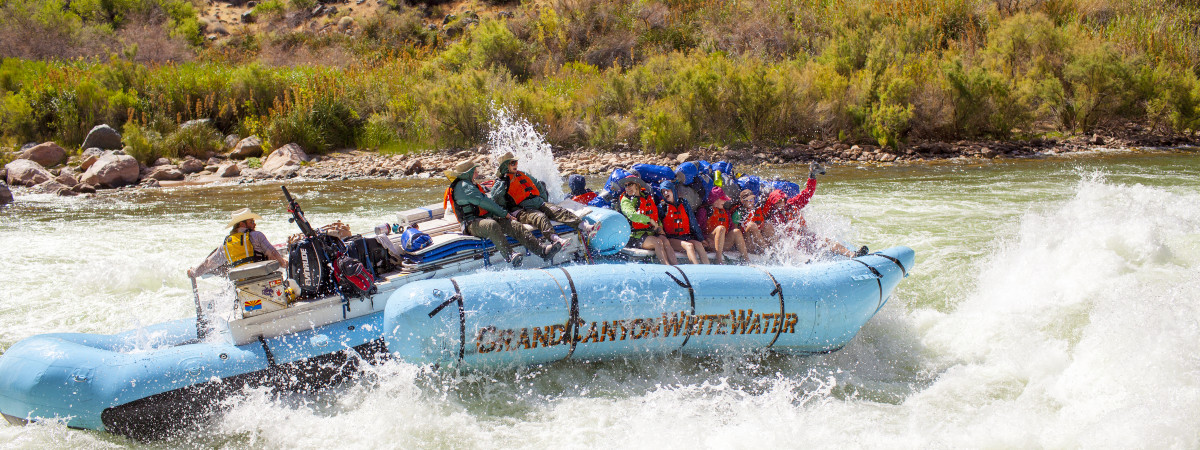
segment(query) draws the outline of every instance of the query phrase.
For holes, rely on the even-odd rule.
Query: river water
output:
[[[875,447],[898,448],[1200,448],[1200,285],[1200,159],[1192,152],[1114,153],[1075,158],[885,167],[831,166],[806,212],[814,227],[845,241],[880,248],[904,244],[917,250],[918,264],[884,309],[840,352],[817,356],[730,355],[708,358],[665,356],[602,362],[567,362],[495,373],[441,374],[398,362],[368,368],[364,377],[319,394],[277,396],[264,390],[249,390],[229,401],[231,411],[203,429],[151,446],[244,448],[508,448],[682,448]],[[34,334],[56,332],[112,333],[194,314],[185,269],[198,264],[223,237],[228,212],[246,205],[265,217],[258,227],[276,242],[295,232],[281,203],[278,183],[143,190],[82,199],[29,195],[0,212],[0,350]],[[316,225],[342,219],[358,232],[395,219],[395,211],[440,201],[445,182],[435,180],[288,182]],[[147,446],[100,432],[71,430],[52,422],[22,427],[0,425],[0,448],[103,448]],[[799,179],[805,168],[780,165],[762,173]]]

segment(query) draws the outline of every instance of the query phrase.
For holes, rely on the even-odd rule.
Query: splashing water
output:
[[[563,188],[563,179],[554,160],[551,147],[528,120],[514,116],[505,108],[497,107],[493,109],[492,129],[489,133],[487,141],[491,156],[495,159],[507,152],[512,152],[519,161],[519,169],[546,184],[550,201],[555,202],[560,201],[566,197]]]

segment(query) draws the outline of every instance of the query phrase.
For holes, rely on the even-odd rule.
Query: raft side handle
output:
[[[901,270],[904,277],[908,277],[907,271],[905,267],[898,259],[882,253],[880,252],[875,252],[870,255],[878,256],[882,257],[896,264]]]
[[[432,318],[442,311],[443,309],[453,303],[457,303],[459,315],[460,342],[458,354],[458,361],[461,363],[465,356],[465,310],[464,299],[459,286],[454,278],[449,279],[457,293],[444,301],[428,314],[428,318]]]
[[[753,266],[757,269],[766,274],[774,285],[774,289],[770,292],[769,296],[778,296],[780,305],[779,316],[780,318],[785,317],[786,310],[785,307],[785,301],[781,285],[770,271],[758,266]],[[776,343],[782,332],[783,327],[779,326],[772,341],[768,344],[766,348],[771,348]]]
[[[688,289],[690,305],[690,313],[693,317],[696,311],[695,304],[695,290],[693,285],[683,270],[677,266],[671,266],[675,269],[678,270],[683,278],[682,281],[669,272],[663,272],[680,286]],[[692,331],[696,324],[691,324],[687,329],[685,333],[685,337],[683,341],[680,345],[681,350],[689,342]]]

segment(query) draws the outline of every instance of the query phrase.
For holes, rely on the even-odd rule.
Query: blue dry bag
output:
[[[427,247],[432,244],[432,238],[427,234],[415,228],[410,227],[405,230],[401,236],[401,246],[404,251],[412,253]]]

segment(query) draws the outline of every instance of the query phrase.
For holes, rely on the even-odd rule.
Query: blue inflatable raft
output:
[[[62,420],[70,427],[103,430],[139,438],[156,438],[211,416],[223,397],[249,386],[262,385],[291,390],[311,389],[356,373],[357,364],[387,358],[445,367],[490,368],[542,363],[568,358],[587,360],[676,351],[701,354],[723,350],[765,349],[798,354],[833,351],[845,345],[882,306],[913,264],[915,254],[904,246],[849,260],[793,267],[708,266],[667,266],[643,264],[602,264],[480,274],[410,282],[398,277],[373,298],[356,299],[343,306],[330,300],[285,310],[309,326],[247,337],[226,329],[198,341],[195,320],[179,320],[112,335],[60,333],[35,336],[16,343],[0,357],[0,413],[13,424],[46,419]],[[325,309],[336,308],[345,318],[315,321]]]

